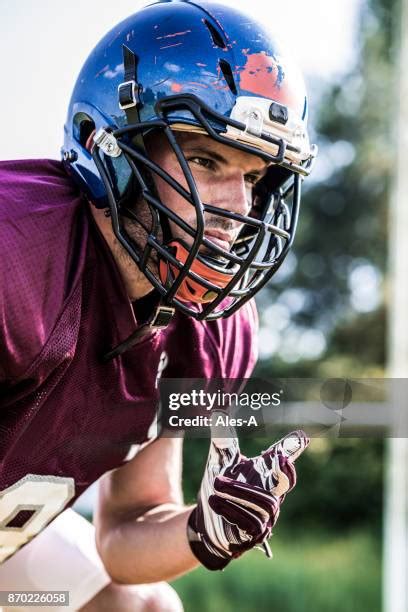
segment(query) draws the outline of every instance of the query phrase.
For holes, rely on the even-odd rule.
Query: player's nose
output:
[[[232,173],[225,182],[225,189],[223,197],[222,207],[231,212],[242,215],[248,215],[250,208],[250,204],[248,194],[248,186],[246,182],[244,173],[240,170],[235,171],[237,172]]]

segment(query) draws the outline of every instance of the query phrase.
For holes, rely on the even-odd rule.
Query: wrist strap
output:
[[[221,551],[213,545],[209,543],[206,537],[196,529],[197,515],[197,507],[191,513],[187,525],[187,536],[190,547],[194,555],[200,562],[203,566],[212,571],[224,569],[232,559],[232,558],[225,557],[225,553],[221,553]]]

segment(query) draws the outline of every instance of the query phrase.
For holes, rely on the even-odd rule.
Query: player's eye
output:
[[[215,170],[216,168],[216,163],[212,160],[208,158],[198,156],[187,158],[187,160],[190,163],[196,164],[200,166],[209,170]]]
[[[256,174],[248,174],[246,175],[245,176],[245,182],[251,185],[252,186],[256,184],[260,179],[260,175]]]

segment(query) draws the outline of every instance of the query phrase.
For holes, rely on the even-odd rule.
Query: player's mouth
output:
[[[204,236],[215,245],[220,248],[228,252],[229,252],[233,242],[233,237],[229,233],[218,230],[212,229],[205,232]]]

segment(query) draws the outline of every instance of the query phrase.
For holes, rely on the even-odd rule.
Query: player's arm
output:
[[[155,582],[170,579],[187,572],[197,566],[198,562],[191,550],[187,537],[187,522],[192,508],[183,504],[181,485],[182,439],[160,438],[150,444],[124,466],[106,474],[101,481],[98,505],[96,515],[97,544],[99,552],[108,572],[114,581],[129,584]]]
[[[171,579],[194,568],[198,560],[210,570],[221,570],[232,560],[257,545],[263,545],[268,554],[267,540],[278,518],[282,501],[296,483],[295,461],[308,445],[309,440],[302,431],[293,432],[256,457],[248,458],[241,454],[235,432],[231,431],[227,438],[211,437],[209,454],[196,507],[188,508],[183,505],[181,491],[181,441],[176,439],[159,439],[146,448],[129,464],[106,475],[102,483],[97,522],[97,541],[100,554],[113,581],[127,583],[145,583]]]

